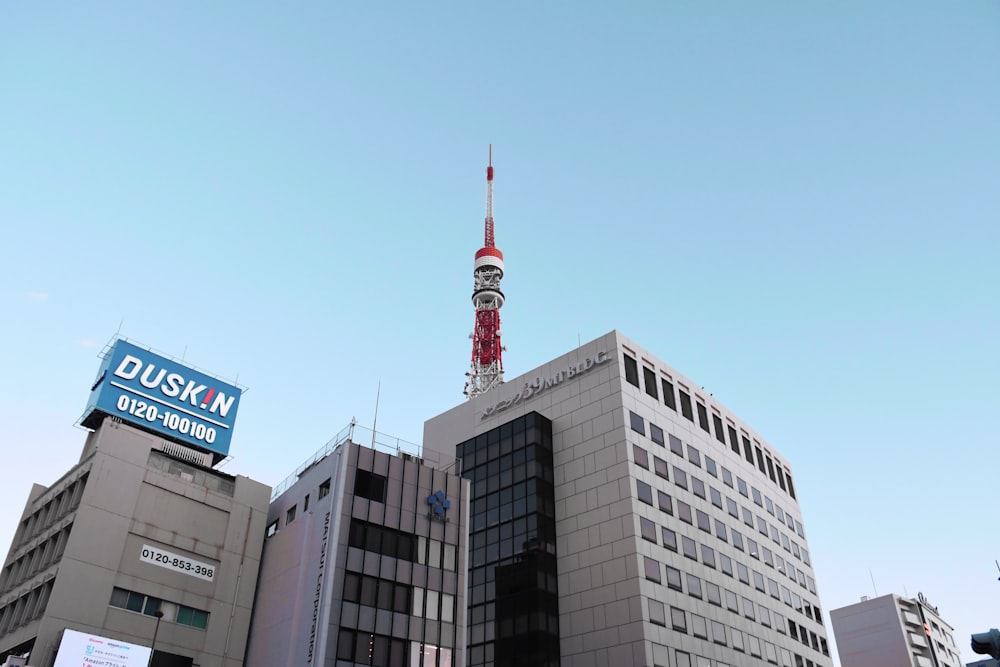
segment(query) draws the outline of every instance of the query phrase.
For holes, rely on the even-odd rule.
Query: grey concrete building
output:
[[[720,667],[771,664],[787,667],[832,667],[812,565],[790,464],[752,428],[693,382],[620,333],[614,331],[425,422],[424,449],[458,457],[472,490],[469,584],[468,667],[594,667],[612,665],[672,667]]]
[[[372,665],[376,667],[464,667],[469,483],[457,475],[454,452],[443,455],[432,450],[424,456],[416,445],[393,439],[352,424],[301,466],[275,490],[270,506],[246,667]]]
[[[34,484],[0,576],[0,658],[30,653],[29,665],[47,667],[53,665],[64,629],[71,629],[150,647],[156,625],[155,612],[161,613],[153,666],[239,667],[243,662],[271,488],[242,476],[232,476],[210,468],[211,456],[105,416],[87,438],[78,464],[49,486]]]
[[[912,599],[889,594],[873,598],[863,598],[857,603],[830,611],[830,616],[842,667],[961,667],[962,663],[953,636],[953,628],[942,619],[936,607],[932,606],[922,594]]]

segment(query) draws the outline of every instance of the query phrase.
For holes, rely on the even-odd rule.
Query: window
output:
[[[761,472],[766,474],[766,470],[762,452],[759,446],[754,448],[755,450],[757,461],[758,466]]]
[[[714,569],[716,566],[715,551],[710,547],[703,544],[701,547],[701,551],[702,561],[705,565]]]
[[[295,520],[297,507],[298,506],[294,505],[286,511],[286,519],[285,524],[287,525],[291,523]]]
[[[696,518],[697,527],[707,533],[711,533],[711,520],[708,514],[700,510],[695,510]]]
[[[627,382],[638,388],[639,387],[638,374],[638,366],[635,358],[628,355],[629,354],[624,354],[625,377]]]
[[[680,400],[682,416],[693,422],[693,413],[691,399],[690,395],[682,389],[678,389]]]
[[[734,649],[743,652],[745,651],[744,640],[744,636],[743,632],[735,628],[731,628],[732,645]]]
[[[722,466],[722,476],[724,484],[731,488],[734,486],[732,473],[726,468]]]
[[[666,527],[661,527],[661,534],[663,545],[666,548],[677,553],[678,548],[676,532]]]
[[[772,482],[776,482],[776,480],[773,463],[771,457],[766,457],[766,462],[768,470],[768,474]]]
[[[680,519],[686,523],[693,525],[692,509],[690,505],[682,501],[678,500],[677,503],[677,514]]]
[[[718,476],[717,467],[716,462],[711,457],[705,456],[705,466],[706,470],[711,476],[716,477]]]
[[[750,580],[749,577],[749,571],[746,565],[740,562],[736,562],[737,570],[737,578],[743,583],[749,585]]]
[[[748,598],[744,597],[742,598],[743,612],[744,616],[753,620],[757,620],[756,619],[755,607],[753,601]]]
[[[686,490],[688,489],[687,474],[685,471],[675,466],[674,465],[673,470],[674,483],[678,486]]]
[[[692,634],[696,637],[706,639],[708,638],[708,632],[707,621],[705,617],[692,613],[691,618],[691,624]]]
[[[668,435],[669,443],[669,447],[672,453],[682,457],[684,456],[684,451],[682,443],[679,438],[678,438],[672,434]]]
[[[656,541],[656,526],[654,522],[644,517],[639,517],[640,527],[640,533],[642,538],[648,541],[655,543]]]
[[[652,505],[652,489],[650,485],[640,480],[636,480],[637,496],[640,501],[647,504]]]
[[[731,530],[732,542],[735,548],[741,551],[745,550],[742,533],[734,529]]]
[[[673,513],[672,500],[670,496],[662,491],[657,490],[657,495],[658,505],[660,510],[672,515]]]
[[[687,455],[689,460],[694,464],[699,467],[701,467],[701,456],[699,450],[692,446],[687,444]]]
[[[661,582],[660,566],[659,562],[649,557],[644,557],[644,571],[646,579],[657,583]]]
[[[736,502],[731,498],[727,497],[726,500],[728,512],[733,518],[739,518],[738,506]]]
[[[666,573],[666,581],[668,587],[675,590],[682,591],[681,571],[668,565],[665,567]]]
[[[725,446],[725,436],[723,428],[723,424],[721,419],[719,415],[713,413],[712,417],[715,434],[717,440]]]
[[[704,482],[696,477],[695,478],[692,474],[691,478],[692,490],[695,495],[703,499],[706,499],[706,490]]]
[[[724,589],[727,608],[731,611],[738,613],[739,612],[738,603],[738,598],[736,594],[732,591],[728,589]]]
[[[327,478],[319,487],[318,494],[318,499],[322,499],[329,495],[331,486],[331,479]]]
[[[650,620],[651,623],[662,626],[666,626],[665,615],[665,609],[663,603],[652,599],[647,599],[647,603]]]
[[[747,482],[741,478],[737,478],[737,484],[739,493],[745,497],[749,498]]]
[[[740,449],[735,428],[732,425],[727,426],[727,430],[729,437],[729,443],[732,451],[738,455],[740,454]]]
[[[645,428],[644,419],[640,416],[634,412],[629,411],[630,423],[631,429],[641,434],[645,435]]]
[[[676,411],[676,404],[674,394],[674,388],[672,383],[665,378],[661,378],[661,386],[664,402],[666,406]]]
[[[688,558],[696,561],[698,557],[697,550],[697,543],[692,539],[682,535],[681,537],[682,551],[683,555]]]
[[[702,592],[701,579],[689,573],[686,576],[688,588],[688,595],[701,599],[702,597]]]
[[[721,599],[721,589],[718,585],[706,580],[705,585],[706,599],[712,604],[721,607],[722,604]]]
[[[664,433],[663,429],[656,425],[651,422],[650,425],[650,438],[656,443],[662,446],[665,444]]]
[[[712,631],[712,641],[723,646],[727,645],[725,627],[722,623],[713,620],[711,623]]]
[[[723,504],[721,492],[717,489],[713,487],[710,487],[710,495],[712,504],[720,509],[723,509]]]
[[[705,405],[699,401],[695,404],[697,405],[698,417],[699,426],[705,431],[710,432],[707,411]]]
[[[763,507],[762,496],[760,491],[756,487],[751,487],[753,502],[759,506]]]
[[[645,388],[645,392],[654,399],[658,399],[656,376],[655,372],[651,369],[644,366],[643,371],[644,382]]]
[[[649,466],[648,461],[648,455],[646,450],[638,446],[633,444],[633,454],[636,465],[648,470]]]
[[[676,607],[670,607],[671,617],[671,624],[673,629],[682,632],[687,632],[687,628],[685,611]]]
[[[748,508],[744,507],[742,508],[743,516],[743,522],[752,529],[754,525],[753,518],[753,514]]]
[[[724,522],[720,520],[716,519],[714,522],[715,526],[715,533],[717,538],[724,542],[728,542],[727,528]]]
[[[746,436],[742,436],[742,441],[744,452],[745,457],[748,462],[752,464],[754,463],[752,447],[749,440]]]
[[[276,534],[278,530],[278,520],[276,520],[267,526],[265,537],[269,538]]]
[[[354,494],[357,496],[363,497],[377,502],[384,503],[386,498],[387,481],[387,477],[368,471],[359,469],[356,474]]]
[[[665,479],[669,479],[668,472],[668,465],[666,461],[654,456],[654,469],[656,474],[661,477]]]
[[[720,552],[719,557],[720,565],[720,569],[726,574],[731,577],[733,576],[733,568],[732,561],[730,557]]]

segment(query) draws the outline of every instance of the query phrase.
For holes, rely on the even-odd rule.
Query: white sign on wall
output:
[[[66,629],[63,635],[53,667],[146,667],[152,651],[148,647]]]
[[[141,548],[140,561],[152,564],[195,577],[210,581],[214,580],[216,566],[173,553],[144,543]]]

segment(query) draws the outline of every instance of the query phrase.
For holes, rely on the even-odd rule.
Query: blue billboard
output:
[[[119,338],[105,356],[81,422],[85,427],[96,428],[104,415],[110,415],[183,444],[225,456],[228,452],[242,389],[123,340]]]

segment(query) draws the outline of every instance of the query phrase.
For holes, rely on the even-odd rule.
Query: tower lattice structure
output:
[[[470,399],[485,393],[503,382],[502,352],[505,348],[501,344],[500,309],[504,304],[505,297],[499,286],[504,273],[503,253],[495,246],[493,208],[493,185],[492,146],[490,152],[487,174],[485,229],[484,246],[475,253],[474,272],[474,286],[472,301],[475,308],[475,327],[470,337],[473,341],[471,364],[464,390],[466,397]]]

